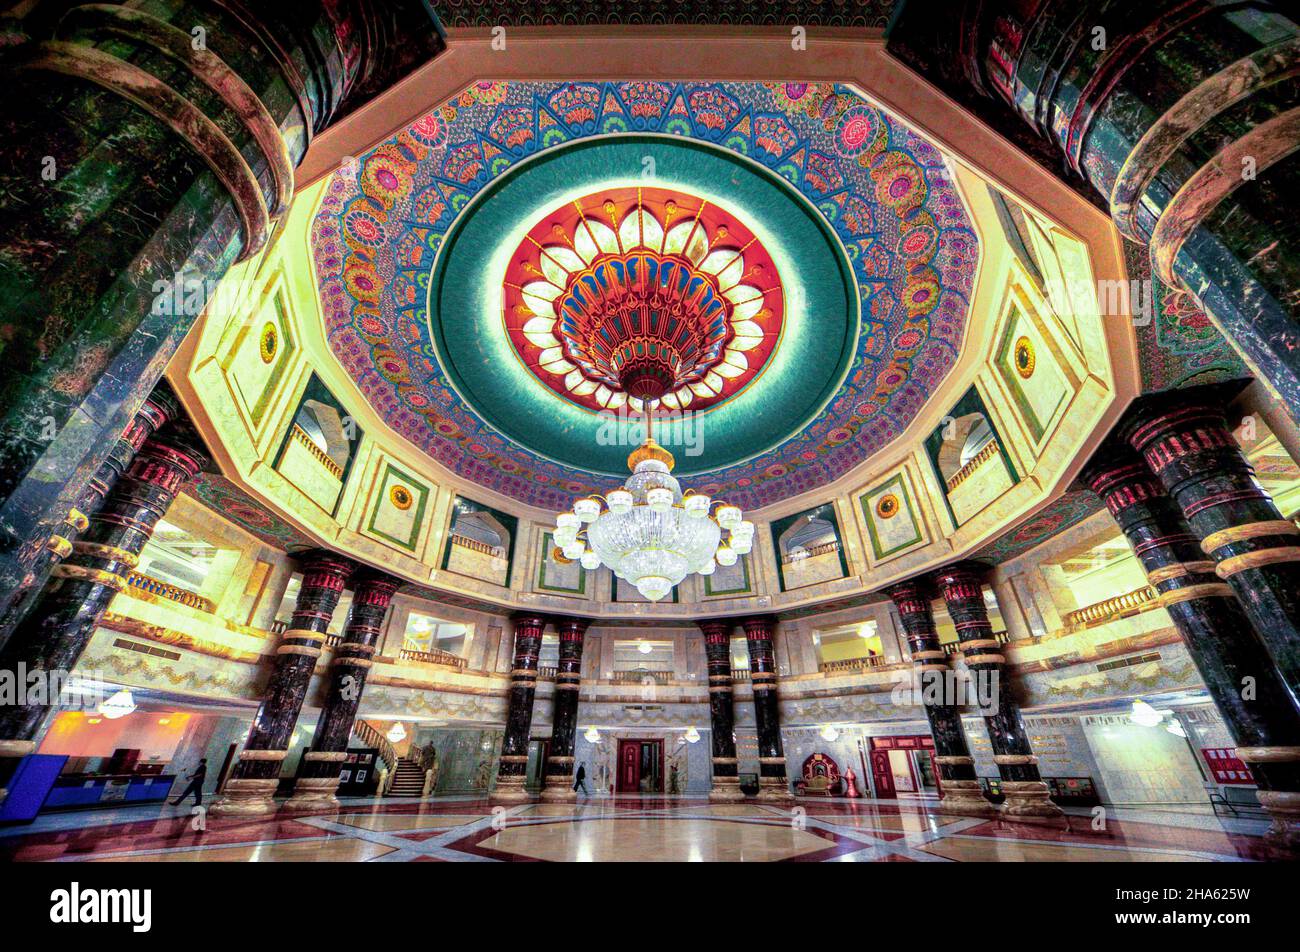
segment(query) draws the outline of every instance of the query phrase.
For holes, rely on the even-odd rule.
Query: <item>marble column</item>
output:
[[[334,795],[338,787],[341,765],[346,759],[349,742],[367,678],[393,595],[401,584],[400,580],[374,569],[362,567],[353,574],[351,612],[330,663],[325,702],[318,719],[311,749],[306,752],[292,796],[283,806],[290,810],[330,809],[339,805]]]
[[[1005,795],[1002,813],[1009,816],[1057,816],[1063,812],[1050,800],[1048,786],[1041,780],[1035,756],[1018,707],[1011,695],[1000,643],[995,639],[984,599],[982,581],[985,569],[979,565],[960,563],[936,572],[935,580],[956,628],[960,647],[982,711]]]
[[[734,699],[731,671],[731,640],[734,622],[724,619],[697,622],[704,636],[709,695],[712,757],[712,776],[709,800],[720,802],[732,802],[744,800],[744,796],[740,789],[734,725]]]
[[[279,783],[282,763],[289,752],[289,744],[336,607],[355,567],[350,560],[326,550],[312,550],[299,557],[303,577],[291,619],[276,651],[269,681],[238,761],[224,789],[224,796],[211,806],[212,815],[254,816],[272,813],[277,809],[273,798]]]
[[[997,3],[963,0],[937,18],[928,3],[907,3],[891,28],[888,49],[1074,185],[1081,180],[1105,204],[1122,235],[1148,247],[1156,277],[1197,297],[1212,320],[1295,416],[1300,399],[1300,234],[1294,226],[1295,195],[1300,193],[1300,113],[1293,80],[1300,61],[1300,24],[1293,6],[1261,0],[1232,3],[1181,0],[1117,3],[1106,0],[1046,0],[1036,3]],[[1121,294],[1104,307],[1120,317],[1129,310]],[[1136,289],[1143,300],[1152,302],[1151,288]]]
[[[514,615],[514,652],[506,723],[496,785],[491,798],[511,802],[525,802],[531,798],[524,787],[537,678],[538,658],[546,620],[545,616],[530,614]]]
[[[0,104],[0,188],[8,213],[0,217],[0,326],[5,365],[0,381],[0,592],[17,589],[141,406],[230,265],[261,252],[293,197],[294,169],[312,141],[341,111],[356,105],[443,47],[433,18],[421,0],[252,3],[248,0],[153,0],[128,4],[41,4],[6,37],[6,94]]]
[[[43,671],[52,683],[72,671],[115,595],[127,586],[126,577],[137,564],[141,552],[182,486],[196,475],[207,461],[200,440],[187,425],[172,424],[144,442],[97,512],[88,517],[88,527],[79,539],[71,544],[72,553],[51,571],[53,582],[45,587],[0,653],[0,670],[31,674]],[[10,775],[18,759],[32,752],[46,716],[59,700],[53,697],[46,703],[22,703],[0,706],[0,783]]]
[[[1203,392],[1178,391],[1144,398],[1124,421],[1122,435],[1141,455],[1182,512],[1206,555],[1215,560],[1215,574],[1232,588],[1291,692],[1300,696],[1300,528],[1282,516],[1269,495],[1254,478],[1254,471],[1228,428],[1223,413],[1223,401],[1210,402]]]
[[[776,669],[774,660],[773,641],[776,619],[770,616],[746,618],[742,623],[746,636],[750,660],[759,756],[760,787],[758,795],[759,800],[783,801],[791,799],[781,739]]]
[[[886,591],[897,609],[910,649],[916,686],[920,693],[935,748],[935,759],[941,779],[941,804],[943,811],[976,816],[994,816],[999,811],[985,797],[978,779],[959,712],[951,669],[940,645],[931,608],[930,588],[918,580],[910,580],[890,586]]]
[[[1291,845],[1300,842],[1300,705],[1281,677],[1229,585],[1215,575],[1215,563],[1200,550],[1199,541],[1157,477],[1128,446],[1110,444],[1096,455],[1081,477],[1104,502],[1127,538],[1179,633],[1237,747],[1238,756],[1249,765],[1259,788],[1259,799],[1274,818],[1270,834]]]
[[[4,609],[0,627],[0,647],[4,643],[48,582],[52,568],[73,552],[72,544],[89,528],[89,516],[99,511],[113,486],[135,457],[146,440],[165,424],[182,416],[179,402],[167,381],[162,381],[144,402],[88,483],[73,507],[69,509],[62,522],[46,542],[45,549],[31,565],[19,588],[0,594],[0,608]]]
[[[544,786],[540,796],[544,801],[563,802],[576,800],[576,793],[573,787],[575,768],[574,757],[584,635],[589,624],[588,619],[564,617],[555,620],[560,642],[553,708],[551,742],[544,773]]]

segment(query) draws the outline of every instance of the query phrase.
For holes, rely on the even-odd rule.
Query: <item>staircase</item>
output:
[[[422,797],[425,780],[425,773],[418,762],[403,757],[397,760],[394,776],[387,796],[394,797]]]

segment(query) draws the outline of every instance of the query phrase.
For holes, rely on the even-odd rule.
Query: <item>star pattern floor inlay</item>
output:
[[[1241,861],[1297,858],[1279,851],[1263,836],[1267,823],[1206,814],[1110,809],[1102,823],[1087,810],[1053,821],[988,820],[942,813],[936,802],[883,802],[860,800],[805,800],[785,806],[765,803],[711,804],[700,798],[638,797],[596,798],[571,804],[535,803],[506,806],[480,799],[444,797],[430,800],[349,800],[335,811],[248,819],[195,818],[187,808],[148,806],[48,814],[29,826],[0,829],[0,858],[15,861],[269,862],[311,860],[344,861],[951,861]]]

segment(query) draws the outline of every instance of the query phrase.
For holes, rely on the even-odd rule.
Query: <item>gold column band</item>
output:
[[[1209,554],[1227,544],[1266,536],[1300,535],[1300,528],[1288,520],[1270,520],[1229,527],[1210,534],[1201,543],[1202,550]]]
[[[348,755],[347,751],[307,751],[303,758],[310,761],[329,762],[344,762]]]
[[[1183,563],[1177,563],[1157,568],[1148,572],[1148,580],[1150,584],[1155,585],[1161,582],[1183,577],[1192,574],[1209,574],[1215,571],[1216,563],[1212,561],[1195,561]]]
[[[911,653],[914,661],[920,660],[939,659],[945,659],[949,656],[942,650],[924,650]]]
[[[997,647],[1001,643],[994,639],[975,639],[961,642],[960,646],[963,650],[973,648],[984,648]]]
[[[276,655],[300,655],[305,657],[318,658],[321,656],[322,652],[320,648],[295,645],[282,645],[276,649]]]
[[[46,545],[46,549],[56,557],[62,560],[73,553],[73,545],[67,538],[57,535],[53,535],[47,539]]]
[[[1038,763],[1038,758],[1033,755],[994,755],[994,763],[1000,765],[1030,765]]]
[[[937,755],[933,759],[941,765],[973,765],[974,761],[973,757],[956,755]]]
[[[1215,597],[1231,597],[1233,593],[1231,587],[1224,583],[1204,583],[1173,589],[1163,593],[1157,598],[1157,602],[1163,607],[1202,598]]]
[[[122,548],[105,544],[79,540],[72,543],[72,547],[77,553],[88,556],[122,563],[131,568],[135,568],[139,561],[139,556]]]
[[[303,629],[289,629],[281,634],[282,640],[289,640],[289,639],[319,642],[324,642],[327,636],[326,633]]]
[[[288,753],[288,750],[270,750],[246,749],[240,753],[240,760],[257,761],[279,761],[284,760]]]
[[[74,507],[69,510],[66,520],[78,533],[83,532],[89,527],[89,519],[86,514]]]
[[[107,587],[119,592],[123,590],[127,584],[125,579],[121,576],[107,571],[63,563],[55,566],[51,571],[51,577],[90,582]]]
[[[1300,561],[1300,546],[1283,546],[1249,552],[1224,559],[1216,569],[1216,574],[1226,579],[1240,572],[1275,564]]]
[[[1239,747],[1236,751],[1238,759],[1248,763],[1279,763],[1300,761],[1300,746],[1279,746],[1275,747]]]
[[[374,662],[369,659],[350,656],[335,656],[331,661],[331,665],[347,665],[360,668],[368,669],[372,667]]]
[[[1001,654],[979,654],[964,658],[967,665],[987,663],[996,663],[1000,664],[1005,662],[1005,656]]]

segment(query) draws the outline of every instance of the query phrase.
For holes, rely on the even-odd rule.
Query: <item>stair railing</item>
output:
[[[377,748],[380,760],[384,763],[387,776],[391,779],[395,773],[398,757],[395,749],[385,736],[365,721],[358,720],[354,722],[353,733],[365,746]]]

